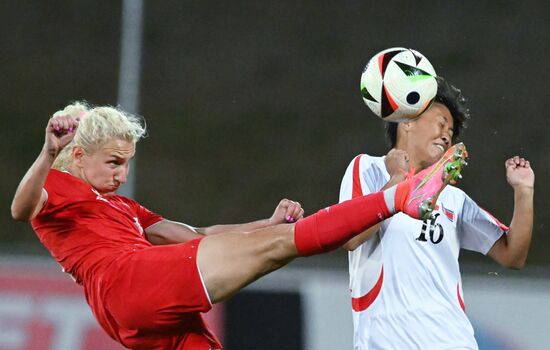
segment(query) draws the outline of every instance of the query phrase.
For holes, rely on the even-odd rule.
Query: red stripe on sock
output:
[[[405,207],[409,194],[411,185],[410,186],[410,181],[403,181],[398,184],[396,188],[394,200],[394,205],[396,213],[397,212],[402,211]]]

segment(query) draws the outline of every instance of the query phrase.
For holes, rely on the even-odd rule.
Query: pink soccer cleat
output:
[[[431,215],[436,203],[438,197],[447,184],[455,184],[461,177],[460,173],[463,167],[467,164],[465,160],[468,155],[465,145],[462,143],[458,143],[449,148],[440,160],[407,180],[398,184],[395,196],[395,208],[410,216],[421,220],[428,219]]]

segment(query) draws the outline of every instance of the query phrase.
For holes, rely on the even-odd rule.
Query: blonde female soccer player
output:
[[[220,225],[198,228],[166,219],[152,212],[133,200],[116,194],[116,190],[126,179],[137,141],[144,135],[144,127],[136,117],[112,107],[92,107],[76,102],[55,114],[47,123],[44,147],[21,181],[12,203],[12,215],[16,220],[30,221],[39,239],[61,265],[84,289],[86,299],[100,325],[114,339],[130,349],[220,349],[221,344],[204,323],[201,313],[209,310],[212,304],[226,299],[254,280],[286,264],[296,257],[323,253],[336,248],[360,232],[399,211],[404,211],[413,217],[430,216],[432,197],[460,172],[466,154],[462,145],[452,150],[429,170],[385,191],[326,208],[304,219],[301,204],[285,199],[281,201],[269,219],[238,225]]]

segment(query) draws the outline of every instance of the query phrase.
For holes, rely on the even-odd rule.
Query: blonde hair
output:
[[[63,110],[55,112],[53,116],[68,115],[80,118],[76,133],[72,141],[67,145],[64,148],[57,157],[52,167],[55,169],[66,169],[72,162],[72,151],[75,146],[81,147],[87,154],[91,154],[98,150],[105,143],[113,139],[120,139],[135,143],[146,134],[146,129],[144,120],[136,116],[126,112],[119,108],[108,106],[91,107],[86,102],[75,102],[65,107]]]

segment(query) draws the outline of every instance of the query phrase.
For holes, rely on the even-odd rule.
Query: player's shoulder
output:
[[[48,193],[48,196],[57,195],[69,198],[81,197],[83,195],[91,196],[93,194],[91,186],[68,172],[54,169],[51,169],[48,174],[44,187]]]
[[[449,185],[445,187],[446,192],[447,192],[454,197],[459,197],[463,198],[467,197],[467,194],[461,189],[453,185]]]
[[[463,201],[468,197],[466,193],[461,189],[452,185],[447,185],[444,190],[441,194],[442,195],[446,197],[455,199],[456,200]]]
[[[361,187],[361,193],[371,192],[378,191],[387,181],[389,177],[384,161],[384,156],[374,156],[365,153],[355,156],[348,167],[343,179],[341,189],[346,188],[357,188]]]
[[[46,179],[46,183],[50,183],[55,184],[70,181],[72,175],[65,171],[60,170],[56,169],[50,169],[50,171],[49,171]]]
[[[118,204],[122,204],[124,207],[128,208],[134,212],[144,212],[142,211],[154,213],[150,210],[150,209],[146,207],[141,203],[131,198],[121,195],[116,194],[114,195],[109,196],[110,201],[114,202]]]
[[[116,194],[106,197],[110,200],[109,201],[123,204],[129,207],[131,207],[135,208],[141,206],[139,203],[131,198],[121,195]]]
[[[377,168],[386,170],[384,160],[386,156],[375,156],[365,153],[356,155],[350,162],[350,167],[353,166],[358,167],[364,170],[371,168]]]
[[[445,199],[449,202],[453,202],[458,205],[462,207],[473,209],[477,209],[477,210],[481,209],[477,203],[467,193],[461,189],[452,185],[448,185],[440,195],[440,199]]]
[[[67,172],[54,169],[50,169],[44,185],[44,189],[47,194],[47,199],[39,215],[49,215],[58,211],[73,210],[82,210],[86,209],[88,203],[93,203],[99,195],[90,185],[78,178]]]
[[[452,185],[447,185],[437,201],[441,202],[447,208],[453,208],[456,210],[461,210],[468,197],[466,193],[461,189]]]

